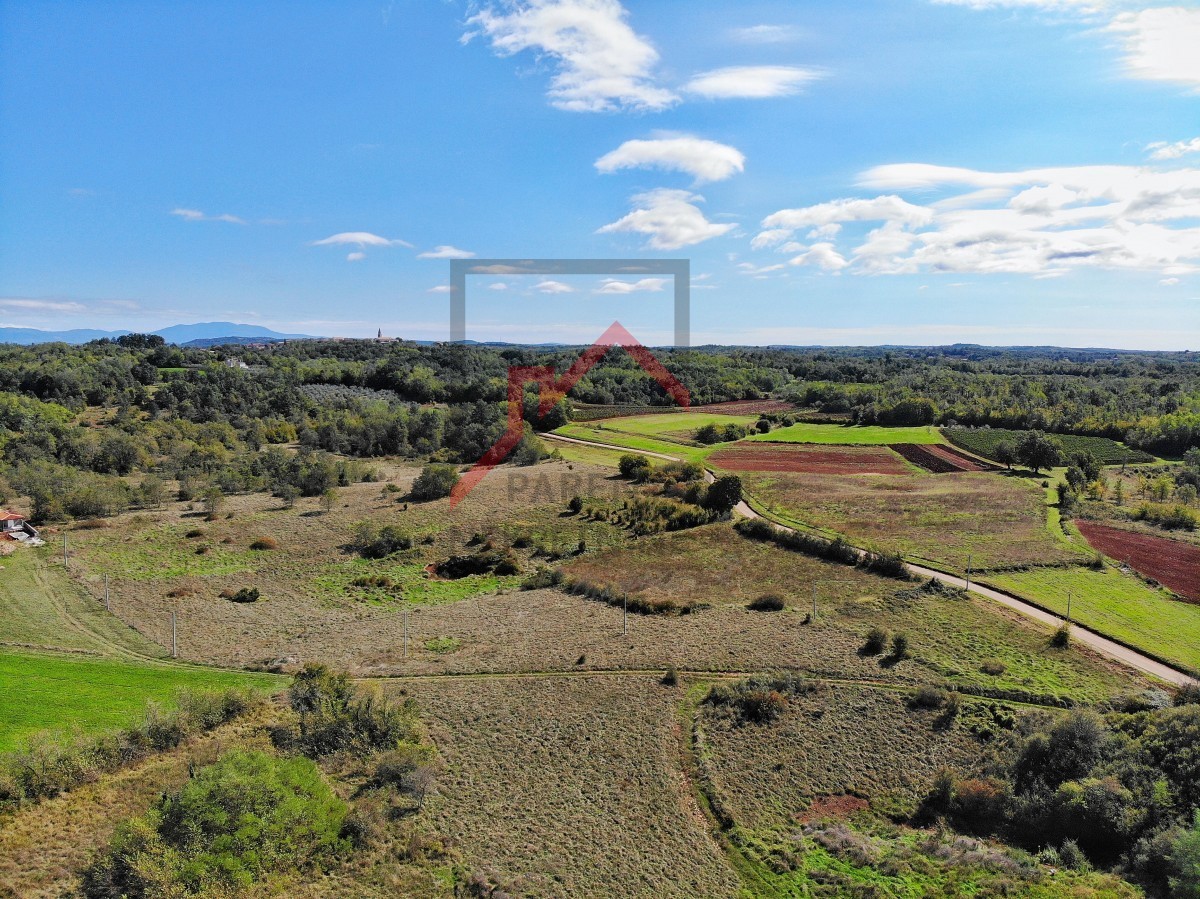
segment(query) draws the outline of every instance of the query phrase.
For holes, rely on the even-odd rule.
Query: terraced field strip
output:
[[[996,465],[974,457],[949,445],[931,444],[924,445],[918,444],[898,443],[889,445],[891,449],[913,464],[933,473],[972,472],[994,471],[1000,469]]]
[[[1092,546],[1109,557],[1125,563],[1144,576],[1163,584],[1184,599],[1200,604],[1200,547],[1153,535],[1137,533],[1078,518],[1074,524]]]
[[[896,427],[864,426],[812,423],[798,423],[791,426],[778,429],[765,434],[751,435],[748,440],[771,442],[846,445],[869,445],[884,446],[897,443],[922,444],[940,444],[945,442],[941,432],[932,426],[920,427]]]
[[[849,446],[833,448],[803,444],[771,444],[739,442],[717,450],[708,456],[709,464],[729,471],[790,472],[807,472],[831,474],[905,474],[905,466],[890,452],[882,448]]]

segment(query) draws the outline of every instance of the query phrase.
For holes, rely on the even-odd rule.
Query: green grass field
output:
[[[1171,599],[1165,590],[1153,588],[1136,578],[1109,567],[1101,571],[1080,567],[1049,568],[989,575],[986,582],[1028,598],[1059,614],[1066,614],[1068,590],[1072,594],[1071,615],[1074,620],[1099,632],[1195,670],[1200,670],[1200,606]]]
[[[754,415],[732,415],[716,413],[692,412],[678,412],[680,413],[639,415],[607,420],[599,423],[610,428],[636,434],[651,436],[667,435],[682,436],[689,440],[693,433],[705,425],[714,424],[720,427],[730,424],[750,426],[759,418]]]
[[[594,425],[574,424],[557,429],[554,433],[578,439],[608,444],[632,451],[641,451],[658,453],[702,463],[710,447],[695,447],[662,439],[640,435],[617,429],[611,421],[619,421],[623,424],[630,419],[608,420]]]
[[[798,443],[808,443],[832,445],[883,445],[899,443],[934,444],[945,442],[940,432],[934,427],[909,427],[849,426],[830,424],[797,423],[791,426],[775,430],[767,434],[754,435],[746,439]]]
[[[41,730],[78,730],[88,734],[130,725],[143,718],[148,700],[168,704],[181,689],[223,689],[248,686],[269,693],[283,687],[286,679],[273,675],[155,664],[143,664],[86,656],[0,650],[0,752],[16,749],[25,738]]]

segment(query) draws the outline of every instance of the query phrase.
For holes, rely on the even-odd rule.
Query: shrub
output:
[[[929,710],[942,708],[947,702],[947,693],[940,688],[926,685],[917,689],[910,699],[910,706],[917,709]]]
[[[563,574],[558,570],[549,568],[545,566],[539,566],[536,571],[521,583],[521,590],[527,590],[547,588],[559,586],[563,581]]]
[[[568,510],[573,514],[579,514],[583,508],[583,499],[578,495],[574,495],[568,503]]]
[[[705,701],[711,705],[732,707],[741,720],[756,723],[768,723],[777,719],[787,710],[789,698],[816,692],[821,686],[820,682],[806,679],[793,675],[784,675],[778,677],[754,676],[731,685],[719,684],[710,689]]]
[[[261,595],[258,588],[241,588],[228,597],[232,601],[238,603],[253,603],[258,601]]]
[[[906,635],[901,633],[892,637],[892,648],[891,655],[894,660],[899,661],[907,659],[910,653],[910,644]]]
[[[520,570],[518,561],[511,551],[482,550],[469,555],[455,555],[437,564],[435,570],[438,576],[449,579],[458,579],[473,575],[481,575],[491,573],[502,576],[518,574]]]
[[[349,806],[334,794],[313,762],[304,758],[278,758],[265,753],[234,750],[198,772],[178,792],[163,798],[146,816],[119,827],[109,849],[84,873],[83,892],[90,899],[115,899],[127,896],[176,896],[191,893],[218,894],[242,890],[276,872],[309,868],[328,861],[350,848],[341,833]]]
[[[998,660],[990,659],[984,661],[980,666],[983,673],[993,676],[998,676],[1004,674],[1006,670],[1006,665]]]
[[[1070,647],[1071,643],[1071,633],[1069,624],[1065,623],[1055,630],[1049,642],[1051,646],[1058,649],[1066,649]]]
[[[202,537],[206,534],[202,529],[189,529],[185,534],[185,538],[192,539]]]
[[[646,456],[639,454],[623,454],[618,461],[619,474],[624,478],[637,481],[644,480],[649,473],[651,468],[649,460]]]
[[[728,514],[736,505],[742,501],[743,493],[742,483],[739,477],[732,475],[727,475],[716,479],[708,488],[704,501],[704,507],[722,515]]]
[[[278,545],[277,541],[270,537],[258,537],[250,543],[250,549],[253,550],[265,551],[278,549]]]
[[[314,758],[341,751],[360,756],[367,756],[382,750],[392,749],[402,742],[416,742],[417,720],[415,704],[410,701],[394,703],[377,690],[356,690],[346,672],[334,672],[321,664],[310,664],[296,674],[288,693],[290,706],[299,716],[298,734],[276,734],[276,743],[292,741],[301,752]]]
[[[753,611],[772,612],[778,612],[784,610],[785,606],[784,599],[780,596],[773,594],[765,594],[749,602],[747,608]]]
[[[888,642],[889,636],[888,632],[878,627],[872,627],[867,633],[864,644],[861,651],[865,655],[874,656],[881,655],[885,650]]]
[[[356,527],[353,538],[348,545],[349,549],[368,559],[382,559],[401,551],[411,549],[413,545],[412,537],[402,529],[394,525],[378,526],[371,522],[363,522]]]
[[[661,679],[661,683],[666,686],[676,686],[679,681],[678,670],[673,665],[668,667]]]
[[[459,475],[454,466],[446,464],[431,464],[425,466],[413,484],[411,491],[411,497],[418,501],[428,501],[449,496],[459,480]]]

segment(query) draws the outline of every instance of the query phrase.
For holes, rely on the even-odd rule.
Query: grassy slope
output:
[[[0,752],[16,748],[26,736],[41,730],[76,729],[87,733],[125,726],[142,719],[148,701],[169,703],[180,689],[222,689],[245,686],[271,691],[283,685],[283,679],[272,675],[135,662],[78,655],[58,655],[0,650],[0,681],[5,685],[0,701]]]
[[[1153,588],[1131,575],[1124,575],[1110,567],[1102,571],[1079,567],[1065,569],[1051,568],[991,575],[986,578],[988,582],[1026,597],[1060,614],[1065,614],[1068,590],[1072,593],[1071,615],[1073,619],[1102,633],[1200,671],[1200,607],[1171,599],[1165,591]]]

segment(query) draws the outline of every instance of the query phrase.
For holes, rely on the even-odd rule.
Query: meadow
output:
[[[1100,570],[1087,567],[1043,568],[990,574],[984,579],[989,583],[1029,599],[1060,615],[1066,615],[1069,593],[1071,598],[1071,617],[1087,627],[1194,671],[1200,671],[1200,606],[1175,600],[1167,591],[1149,585],[1134,575],[1107,565]]]
[[[96,733],[127,726],[142,719],[150,702],[169,708],[180,690],[221,690],[243,686],[270,693],[283,687],[283,679],[272,675],[188,666],[178,666],[78,655],[21,652],[0,649],[0,679],[4,684],[4,702],[0,704],[0,752],[14,750],[39,731],[64,729],[81,733]]]
[[[793,425],[777,429],[765,434],[750,435],[749,440],[836,445],[883,445],[900,443],[921,444],[935,444],[945,442],[939,430],[933,426],[913,427],[897,427],[863,426],[811,423],[798,423]]]

